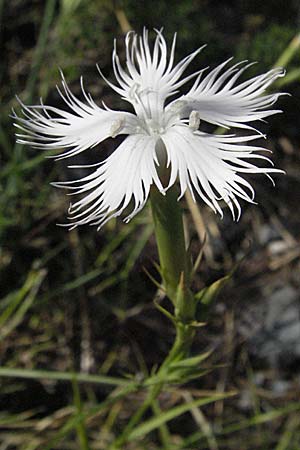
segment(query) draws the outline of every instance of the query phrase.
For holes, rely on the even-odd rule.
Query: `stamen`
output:
[[[124,127],[125,123],[125,119],[123,118],[121,119],[119,119],[113,122],[110,129],[110,137],[115,138],[121,131]]]
[[[200,116],[199,111],[196,111],[194,110],[190,113],[189,118],[189,129],[190,127],[193,131],[197,131],[199,129],[200,121]]]
[[[138,91],[140,87],[141,86],[137,83],[134,83],[130,89],[129,92],[129,98],[132,100],[136,100],[136,99],[138,96]]]

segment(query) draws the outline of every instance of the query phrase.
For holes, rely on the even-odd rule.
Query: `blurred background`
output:
[[[247,71],[247,77],[266,71],[276,65],[286,66],[287,75],[272,86],[272,90],[288,92],[293,95],[279,98],[279,106],[285,113],[270,118],[261,128],[269,137],[261,143],[274,152],[272,158],[276,166],[286,171],[286,176],[277,176],[275,188],[264,176],[251,178],[259,206],[244,204],[242,219],[234,224],[227,209],[223,221],[200,202],[197,208],[184,201],[186,228],[194,257],[198,254],[204,231],[208,234],[204,257],[195,279],[194,289],[198,290],[229,272],[240,261],[232,280],[219,295],[207,326],[201,329],[195,343],[195,352],[215,349],[210,362],[218,367],[204,377],[184,387],[174,388],[160,397],[161,409],[168,409],[180,401],[198,397],[210,391],[225,392],[235,389],[237,396],[175,419],[169,426],[170,449],[249,450],[300,450],[300,293],[300,213],[300,5],[298,0],[196,0],[143,2],[131,0],[121,2],[105,0],[0,0],[0,168],[0,360],[0,450],[103,449],[124,426],[141,400],[141,393],[131,394],[130,400],[116,402],[113,407],[91,413],[84,425],[89,447],[78,438],[77,423],[71,421],[84,408],[93,408],[111,392],[112,386],[88,383],[76,384],[66,381],[41,378],[37,370],[143,377],[163,360],[173,340],[173,328],[152,303],[157,289],[143,269],[159,278],[154,266],[157,256],[149,207],[127,225],[113,219],[100,231],[87,226],[69,232],[55,224],[65,222],[69,200],[63,191],[51,187],[49,183],[78,177],[78,171],[67,169],[65,161],[55,162],[44,153],[15,143],[11,109],[20,112],[15,93],[27,104],[37,104],[41,96],[46,104],[63,106],[55,86],[60,83],[59,67],[63,71],[73,93],[80,96],[79,76],[83,75],[86,89],[100,105],[102,99],[111,108],[128,108],[101,80],[96,68],[96,62],[108,78],[112,79],[111,51],[116,37],[121,59],[124,60],[124,33],[131,28],[138,32],[144,27],[163,29],[168,42],[178,32],[177,61],[204,44],[209,44],[194,61],[190,70],[216,65],[229,57],[258,62]],[[80,155],[75,162],[92,163],[108,155],[119,142],[115,140],[101,143],[101,153],[94,150]],[[162,449],[159,435],[154,431],[139,442],[130,444],[126,449]]]

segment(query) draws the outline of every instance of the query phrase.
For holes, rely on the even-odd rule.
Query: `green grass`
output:
[[[62,68],[74,92],[78,93],[78,78],[82,73],[91,92],[99,103],[102,98],[112,107],[120,107],[97,74],[95,67],[97,61],[106,74],[111,75],[110,56],[113,36],[122,37],[120,17],[125,17],[139,31],[145,23],[158,27],[164,25],[168,36],[178,31],[182,38],[177,57],[208,41],[210,45],[201,63],[207,59],[213,64],[235,53],[245,58],[253,54],[261,58],[259,70],[264,70],[276,61],[289,67],[284,89],[299,96],[299,42],[294,7],[288,4],[281,15],[269,5],[227,7],[234,28],[223,24],[224,11],[221,6],[184,1],[176,8],[163,1],[143,9],[137,1],[118,2],[77,0],[34,2],[28,0],[0,1],[0,108],[0,286],[0,434],[1,450],[98,450],[111,448],[145,398],[147,387],[163,382],[156,375],[157,368],[167,353],[173,338],[171,325],[155,305],[168,310],[168,305],[151,279],[160,279],[155,264],[157,256],[150,213],[148,207],[127,225],[114,219],[98,233],[95,228],[87,227],[69,232],[55,224],[65,221],[67,206],[65,194],[50,187],[50,181],[67,179],[69,172],[64,163],[46,159],[48,155],[15,143],[10,109],[18,108],[15,93],[25,102],[38,102],[40,96],[53,105],[59,102],[55,87],[59,80],[58,66]],[[226,220],[222,224],[203,207],[203,217],[207,225],[213,261],[203,260],[195,273],[194,288],[198,291],[230,271],[245,249],[247,238],[252,240],[253,253],[249,253],[233,281],[220,296],[220,308],[226,312],[213,311],[207,326],[199,328],[194,352],[214,351],[201,367],[201,377],[182,385],[175,376],[151,407],[154,416],[146,415],[128,435],[124,450],[158,449],[175,450],[296,450],[300,448],[299,417],[299,390],[293,367],[286,366],[277,371],[266,362],[246,357],[248,342],[242,342],[237,330],[240,311],[253,299],[252,291],[267,283],[274,287],[279,278],[285,280],[300,269],[292,261],[266,276],[252,269],[269,257],[257,238],[260,227],[279,217],[296,240],[299,221],[295,205],[290,206],[290,193],[297,190],[296,180],[291,188],[280,182],[280,191],[262,190],[261,203],[266,199],[267,206],[246,211],[233,236]],[[299,110],[297,103],[290,103],[287,118],[274,119],[270,130],[272,147],[279,148],[282,136],[292,142],[298,142]],[[281,148],[274,156],[283,168],[298,176],[300,168],[298,156]],[[191,216],[186,207],[186,220],[192,254],[196,260],[200,247]],[[272,382],[284,378],[295,388],[277,395],[272,387]],[[282,41],[267,50],[263,45],[279,35],[282,26]],[[248,409],[242,410],[239,402],[244,392],[250,397]],[[263,374],[266,383],[259,387],[255,381],[255,373]],[[104,153],[113,149],[110,143],[105,143]],[[287,205],[290,212],[285,223]],[[237,16],[243,19],[237,27]],[[255,43],[250,38],[256,33]]]

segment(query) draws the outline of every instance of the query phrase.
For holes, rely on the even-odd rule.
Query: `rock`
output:
[[[250,355],[252,354],[262,360],[267,360],[268,364],[274,367],[278,367],[282,364],[292,364],[300,359],[300,301],[298,291],[290,285],[277,287],[268,296],[262,292],[262,297],[260,301],[250,306],[249,310],[244,313],[244,315],[251,315],[252,319],[248,317],[242,321],[239,331],[247,340],[248,350]]]

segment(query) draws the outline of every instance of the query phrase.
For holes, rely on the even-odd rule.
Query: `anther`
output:
[[[193,131],[197,131],[199,129],[200,121],[200,115],[198,111],[194,110],[190,113],[189,118],[189,126]]]
[[[115,138],[120,132],[124,127],[125,121],[124,119],[119,119],[115,121],[114,121],[111,126],[110,131],[110,137]]]

